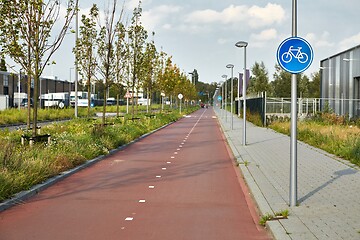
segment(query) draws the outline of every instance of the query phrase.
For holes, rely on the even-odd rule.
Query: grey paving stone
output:
[[[262,214],[289,209],[290,213],[289,219],[278,221],[279,223],[269,223],[268,227],[273,233],[276,239],[360,239],[360,175],[359,168],[322,150],[313,147],[299,141],[297,146],[298,156],[298,200],[299,206],[289,208],[290,151],[290,138],[269,129],[257,127],[247,122],[247,146],[242,146],[242,120],[234,116],[234,129],[230,130],[230,121],[225,122],[225,118],[221,118],[220,110],[215,108],[220,123],[231,148],[238,161],[246,162],[247,166],[240,164],[240,168],[259,207]]]

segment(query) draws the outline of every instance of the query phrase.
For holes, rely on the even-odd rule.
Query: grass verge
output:
[[[339,119],[332,115],[325,114],[322,116],[318,116],[314,119],[298,122],[298,139],[310,145],[324,150],[325,151],[347,160],[360,167],[360,128],[356,122],[339,122]],[[269,127],[278,132],[285,134],[290,135],[290,122],[283,122],[277,121],[270,124]]]
[[[20,139],[21,135],[25,133],[21,130],[13,131],[0,131],[0,145],[5,147],[0,149],[0,202],[6,200],[22,190],[28,190],[34,185],[40,183],[53,176],[57,175],[63,171],[68,170],[100,155],[106,154],[110,151],[162,126],[177,120],[182,116],[176,111],[170,113],[156,114],[156,118],[149,118],[144,114],[136,116],[141,119],[138,121],[130,121],[131,116],[126,116],[123,118],[107,118],[109,124],[105,126],[101,126],[101,120],[85,119],[77,119],[66,122],[51,124],[43,127],[42,132],[50,134],[52,139],[51,143],[37,143],[31,147],[28,145],[22,147]],[[192,112],[198,108],[188,108],[183,110],[183,115]]]

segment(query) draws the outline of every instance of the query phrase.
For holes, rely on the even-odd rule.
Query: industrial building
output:
[[[339,115],[348,115],[350,119],[354,117],[359,118],[360,116],[360,45],[357,46],[327,58],[320,62],[321,86],[321,105],[323,110],[328,107]]]
[[[27,76],[23,74],[17,74],[1,71],[0,72],[0,96],[7,96],[6,108],[11,107],[17,106],[18,102],[16,99],[17,96],[21,96],[28,93],[28,85]],[[41,78],[40,81],[39,91],[41,94],[54,93],[67,92],[69,93],[75,89],[75,86],[73,82],[66,81],[55,79]],[[30,97],[33,97],[34,83],[32,80],[31,85]],[[0,99],[5,99],[4,97]]]

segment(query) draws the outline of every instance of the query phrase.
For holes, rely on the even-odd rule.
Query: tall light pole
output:
[[[78,116],[78,63],[76,59],[75,60],[75,95],[75,118],[79,117]],[[78,16],[79,8],[78,3],[77,1],[76,10],[76,22],[75,42],[75,47],[78,41],[78,35],[79,27],[78,20]],[[89,95],[88,97],[90,97]]]
[[[291,143],[290,150],[291,154],[290,169],[290,200],[289,198],[290,206],[292,207],[296,206],[297,202],[297,74],[292,74],[291,83],[291,134],[290,138]],[[292,0],[292,37],[297,37],[297,0]]]
[[[227,65],[226,66],[226,67],[231,69],[231,128],[233,131],[233,70],[234,66],[233,64],[229,64]]]
[[[247,79],[246,72],[246,48],[248,44],[248,43],[244,41],[240,41],[236,43],[235,46],[240,48],[244,48],[244,66],[243,83],[243,87],[242,91],[243,95],[243,132],[243,146],[247,145],[246,144],[246,77]]]
[[[222,75],[222,78],[226,79],[225,80],[224,85],[225,83],[225,93],[224,97],[225,101],[225,108],[224,106],[225,110],[225,119],[227,123],[227,109],[226,111],[227,103],[227,75]]]

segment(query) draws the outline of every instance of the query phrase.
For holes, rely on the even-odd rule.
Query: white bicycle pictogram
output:
[[[291,62],[293,57],[298,60],[302,64],[307,62],[309,57],[308,56],[306,53],[301,52],[302,47],[298,47],[297,49],[294,49],[293,46],[290,46],[289,50],[286,52],[282,54],[282,60],[284,63],[288,63]]]

